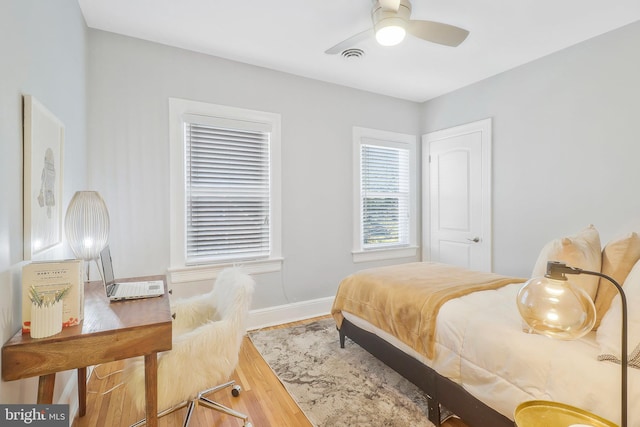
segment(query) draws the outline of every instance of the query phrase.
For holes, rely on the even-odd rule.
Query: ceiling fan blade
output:
[[[458,27],[447,24],[432,21],[414,20],[409,20],[407,28],[407,32],[418,38],[431,42],[448,46],[455,47],[462,43],[468,35],[469,31]]]
[[[373,29],[368,29],[364,31],[359,33],[345,40],[326,50],[324,54],[339,54],[345,50],[353,46],[369,37],[373,37]]]

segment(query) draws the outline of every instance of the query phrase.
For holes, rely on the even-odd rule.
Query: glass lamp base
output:
[[[516,409],[514,413],[514,420],[517,427],[552,427],[556,426],[569,427],[618,427],[617,424],[578,408],[568,405],[551,401],[535,400],[521,403]]]

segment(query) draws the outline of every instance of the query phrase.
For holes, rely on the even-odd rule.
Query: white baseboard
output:
[[[62,392],[57,403],[64,404],[69,404],[69,425],[71,426],[74,420],[78,415],[79,407],[79,403],[77,383],[77,370],[74,369],[68,372],[72,372],[72,375],[68,376],[68,380],[64,383],[64,387]],[[60,374],[57,375],[59,378]]]
[[[248,329],[251,330],[259,329],[264,327],[277,325],[311,318],[330,314],[331,307],[335,298],[335,296],[323,298],[293,303],[289,304],[250,311],[248,322]]]

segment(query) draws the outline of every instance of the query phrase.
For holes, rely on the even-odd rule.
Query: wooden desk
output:
[[[147,425],[157,427],[157,353],[172,349],[172,322],[165,276],[154,276],[141,278],[122,279],[121,281],[152,280],[163,280],[165,284],[165,293],[163,297],[115,302],[108,302],[102,282],[85,282],[84,319],[80,325],[64,328],[60,333],[50,337],[34,339],[20,331],[2,346],[2,379],[8,381],[39,376],[37,404],[52,404],[56,372],[72,369],[78,369],[79,416],[84,416],[86,412],[86,367],[107,362],[139,356],[145,357],[146,414]]]

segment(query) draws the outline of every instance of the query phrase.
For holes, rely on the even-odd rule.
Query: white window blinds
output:
[[[186,116],[185,124],[186,243],[186,261],[188,265],[217,262],[264,258],[270,255],[270,161],[270,127],[266,124],[196,116]]]
[[[362,249],[372,249],[390,246],[408,245],[410,229],[410,177],[409,150],[379,145],[363,143],[361,147],[361,169]]]

